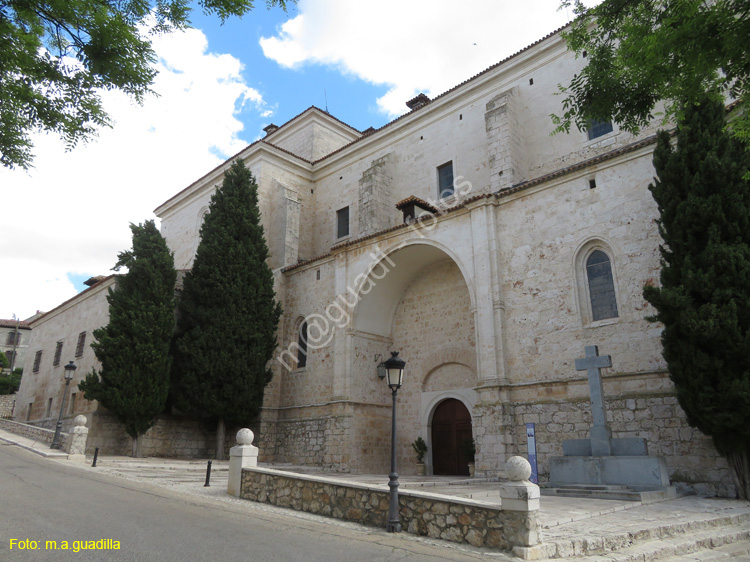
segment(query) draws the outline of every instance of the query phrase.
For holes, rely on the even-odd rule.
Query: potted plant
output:
[[[418,436],[416,440],[411,444],[416,454],[417,464],[417,475],[425,475],[425,469],[424,458],[428,449],[426,444],[422,437]]]
[[[475,469],[475,462],[476,448],[474,438],[469,439],[465,440],[461,444],[463,451],[465,457],[468,462],[469,472],[469,477],[474,477]]]

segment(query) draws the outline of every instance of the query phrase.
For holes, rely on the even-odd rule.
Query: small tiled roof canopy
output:
[[[84,284],[90,287],[108,278],[109,277],[100,275],[98,276],[94,276],[85,281],[84,280]]]
[[[403,211],[407,207],[416,205],[417,206],[434,214],[439,214],[438,209],[429,203],[415,196],[412,195],[396,203],[396,208]]]
[[[406,102],[407,107],[412,110],[415,110],[420,108],[427,104],[431,101],[430,98],[423,93],[421,93]]]

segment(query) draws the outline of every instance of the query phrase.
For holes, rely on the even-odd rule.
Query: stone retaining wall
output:
[[[503,510],[495,504],[431,494],[410,490],[399,492],[400,517],[403,530],[410,533],[453,542],[465,542],[477,547],[486,547],[503,550],[529,546],[542,541],[536,511],[517,511]],[[387,486],[377,487],[333,479],[260,468],[244,468],[242,472],[240,498],[341,519],[365,525],[386,528],[390,493]]]
[[[145,457],[192,458],[215,458],[216,440],[216,430],[212,425],[201,421],[174,416],[159,415],[152,427],[143,435],[142,452]],[[87,444],[87,454],[93,454],[95,448],[100,448],[100,454],[129,456],[132,452],[132,440],[125,430],[123,425],[114,415],[107,412],[97,411],[91,417],[89,438]],[[232,435],[236,429],[227,428],[226,435]],[[229,442],[227,441],[224,455],[228,454]]]
[[[7,419],[12,419],[14,412],[14,408],[16,400],[16,394],[9,394],[7,395],[0,395],[0,418]]]
[[[0,419],[0,429],[1,429],[32,440],[50,445],[54,439],[55,430],[51,430],[9,420],[4,419]],[[69,452],[70,438],[68,433],[61,433],[60,446],[61,451]]]

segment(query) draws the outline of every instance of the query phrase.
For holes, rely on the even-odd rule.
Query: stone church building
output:
[[[237,154],[255,174],[276,288],[284,312],[278,334],[279,348],[273,361],[274,379],[267,388],[257,441],[263,461],[322,467],[329,470],[387,474],[390,456],[391,393],[378,374],[378,365],[396,350],[406,362],[405,381],[398,394],[398,472],[409,475],[417,471],[411,443],[420,435],[428,444],[427,471],[434,474],[469,474],[462,441],[475,439],[477,475],[495,476],[510,456],[527,453],[526,423],[535,424],[540,482],[549,478],[549,457],[562,455],[562,440],[586,438],[592,421],[586,374],[573,365],[588,344],[611,356],[613,366],[602,373],[607,413],[613,437],[646,437],[650,454],[665,458],[673,482],[709,494],[735,495],[730,472],[707,438],[689,426],[675,398],[660,350],[660,326],[645,320],[654,311],[642,297],[643,286],[659,282],[657,208],[647,187],[654,175],[655,125],[636,137],[608,123],[593,123],[588,131],[553,135],[550,114],[562,112],[557,89],[585,64],[569,52],[556,32],[433,99],[421,94],[407,103],[410,111],[379,129],[358,131],[316,107],[309,108]],[[178,269],[190,269],[199,241],[199,230],[213,192],[221,183],[228,160],[155,209]]]

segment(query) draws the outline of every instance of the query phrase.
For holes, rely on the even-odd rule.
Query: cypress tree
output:
[[[658,311],[652,320],[663,323],[662,341],[664,357],[680,403],[690,425],[711,437],[719,453],[726,457],[734,474],[739,497],[750,498],[750,184],[742,177],[750,168],[750,153],[726,130],[724,105],[720,100],[706,99],[698,105],[690,106],[678,128],[676,148],[665,131],[659,134],[653,160],[659,178],[649,187],[661,213],[657,224],[664,243],[660,248],[662,258],[661,287],[645,287],[644,296]]]
[[[114,271],[126,266],[128,271],[117,279],[116,290],[110,289],[107,299],[109,304],[109,324],[92,332],[96,340],[91,344],[101,365],[101,371],[93,370],[79,385],[87,400],[97,400],[118,417],[133,440],[133,456],[141,456],[141,437],[153,424],[156,416],[164,410],[169,388],[171,358],[169,354],[170,344],[174,329],[174,290],[176,279],[173,257],[159,231],[152,220],[142,225],[131,224],[133,250],[120,253]]]
[[[272,376],[268,363],[276,347],[276,332],[281,312],[280,304],[275,301],[272,272],[266,262],[269,254],[265,239],[258,206],[258,188],[252,174],[241,160],[235,160],[225,174],[222,185],[213,195],[200,232],[200,240],[192,270],[186,274],[178,306],[178,327],[174,345],[173,389],[176,407],[188,414],[217,422],[217,459],[223,458],[225,424],[248,424],[258,417],[263,403],[264,391]]]

